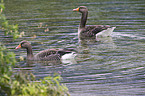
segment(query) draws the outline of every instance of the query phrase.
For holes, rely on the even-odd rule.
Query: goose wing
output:
[[[35,59],[38,60],[48,60],[57,59],[61,59],[59,58],[59,54],[57,54],[57,53],[59,49],[49,49],[41,51],[35,55]]]
[[[69,53],[73,52],[69,49],[47,49],[49,50],[44,50],[39,52],[39,53],[35,55],[35,59],[38,60],[50,61],[51,60],[60,60],[62,56],[68,53]]]
[[[92,26],[86,26],[85,29],[82,30],[82,34],[80,35],[84,35],[86,37],[92,37],[96,35],[98,33],[111,27],[108,25],[94,25]]]

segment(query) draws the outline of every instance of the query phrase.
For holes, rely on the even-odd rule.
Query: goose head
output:
[[[75,11],[82,13],[88,12],[88,10],[86,6],[80,6],[77,8],[72,10]]]
[[[31,44],[27,41],[25,40],[21,42],[16,48],[17,49],[24,48],[28,49],[27,48],[31,47]]]

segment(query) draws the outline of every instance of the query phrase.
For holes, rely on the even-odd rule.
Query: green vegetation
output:
[[[53,77],[49,76],[44,78],[44,79],[37,81],[32,73],[28,74],[25,74],[21,72],[17,73],[14,73],[12,69],[12,67],[14,67],[16,62],[15,58],[15,54],[11,52],[8,52],[8,51],[1,43],[0,48],[0,95],[17,96],[51,96],[65,96],[65,95],[69,96],[68,90],[67,87],[62,84],[59,83],[62,78],[58,75],[57,75]]]
[[[48,76],[43,79],[39,81],[37,81],[35,80],[35,76],[32,74],[24,74],[20,72],[18,73],[14,73],[12,69],[12,65],[14,67],[16,62],[15,58],[15,54],[11,52],[7,52],[9,51],[2,45],[0,45],[0,95],[5,95],[7,94],[9,96],[39,96],[62,96],[66,95],[69,96],[68,89],[64,85],[59,83],[61,79],[62,78],[58,75],[57,75],[53,77]]]
[[[25,78],[21,76],[23,75],[19,74],[18,75],[14,77],[17,78],[13,81],[12,86],[11,95],[14,96],[21,95],[19,94],[26,96],[38,96],[39,93],[39,96],[63,96],[67,95],[67,96],[69,95],[67,91],[67,89],[64,85],[60,85],[59,82],[59,81],[61,78],[60,76],[50,77],[51,76],[47,77],[46,77],[38,82],[39,81],[36,81],[34,76],[33,74],[29,75],[31,76],[25,75]],[[34,80],[30,80],[30,78],[32,79]]]
[[[10,81],[10,79],[12,75],[12,67],[10,66],[12,66],[16,63],[15,58],[15,57],[14,53],[10,52],[7,52],[7,50],[5,46],[1,44],[0,45],[0,93],[3,93],[5,89],[6,92],[5,93],[11,92],[10,91],[10,86],[8,86],[8,85]]]
[[[3,13],[3,12],[5,8],[3,1],[4,0],[1,0],[0,7],[0,25],[1,29],[5,32],[5,35],[12,35],[13,37],[13,39],[15,39],[22,35],[22,33],[21,35],[18,31],[18,25],[10,25],[8,22],[8,21]]]
[[[67,87],[62,84],[60,84],[60,80],[63,79],[58,75],[56,75],[52,77],[51,76],[45,77],[46,78],[40,80],[36,80],[34,75],[31,72],[30,74],[26,73],[22,73],[22,71],[17,72],[14,72],[13,67],[14,67],[16,62],[15,55],[13,52],[9,52],[7,48],[2,44],[0,42],[0,96],[69,96],[68,90]],[[1,10],[0,15],[0,25],[3,30],[5,30],[5,35],[9,35],[8,34],[12,35],[14,39],[15,39],[19,37],[18,26],[16,25],[10,25],[6,19],[6,17],[2,13],[5,7],[4,6],[3,1],[1,1],[0,6]]]

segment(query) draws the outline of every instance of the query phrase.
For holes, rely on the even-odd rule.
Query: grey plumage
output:
[[[108,28],[112,28],[110,26],[106,25],[94,25],[92,26],[86,26],[83,30],[82,28],[82,32],[80,33],[82,38],[85,37],[85,38],[88,37],[95,37],[97,33],[98,33],[102,31],[107,29]]]
[[[114,28],[109,26],[110,25],[94,25],[86,26],[87,18],[88,14],[88,10],[86,6],[81,6],[75,9],[73,9],[73,11],[77,11],[81,13],[82,14],[80,24],[78,30],[78,35],[80,39],[87,38],[91,38],[97,36],[95,35],[103,31],[104,30],[106,30],[110,28],[112,29],[114,29],[110,31],[113,31],[114,30],[115,26]]]
[[[45,61],[56,60],[60,60],[63,55],[69,53],[74,52],[68,49],[49,49],[41,51],[35,55],[33,55],[31,44],[27,41],[23,40],[25,41],[23,41],[15,48],[17,49],[21,48],[25,48],[27,51],[27,59],[30,60],[38,60]]]

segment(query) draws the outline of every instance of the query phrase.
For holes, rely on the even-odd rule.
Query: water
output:
[[[132,96],[145,95],[145,58],[145,50],[144,52],[145,44],[145,11],[145,0],[81,0],[77,1],[69,0],[31,0],[6,0],[5,3],[6,8],[5,12],[6,16],[11,24],[19,24],[20,32],[24,32],[26,35],[18,39],[13,42],[11,40],[11,36],[4,36],[2,32],[1,33],[0,40],[12,51],[16,53],[16,57],[18,61],[20,56],[26,57],[26,53],[24,49],[18,50],[13,49],[18,45],[21,40],[27,40],[31,42],[33,46],[34,54],[42,50],[49,48],[73,48],[78,51],[78,55],[75,60],[62,62],[32,62],[20,61],[16,66],[15,70],[20,70],[16,67],[20,67],[25,71],[31,72],[35,74],[38,79],[50,75],[54,73],[59,73],[63,78],[63,82],[69,89],[71,96]],[[82,5],[87,6],[89,10],[89,17],[86,25],[107,25],[116,26],[117,28],[115,29],[112,37],[104,38],[99,38],[100,42],[92,41],[79,42],[77,35],[77,28],[80,21],[80,14],[71,10],[75,8]]]

